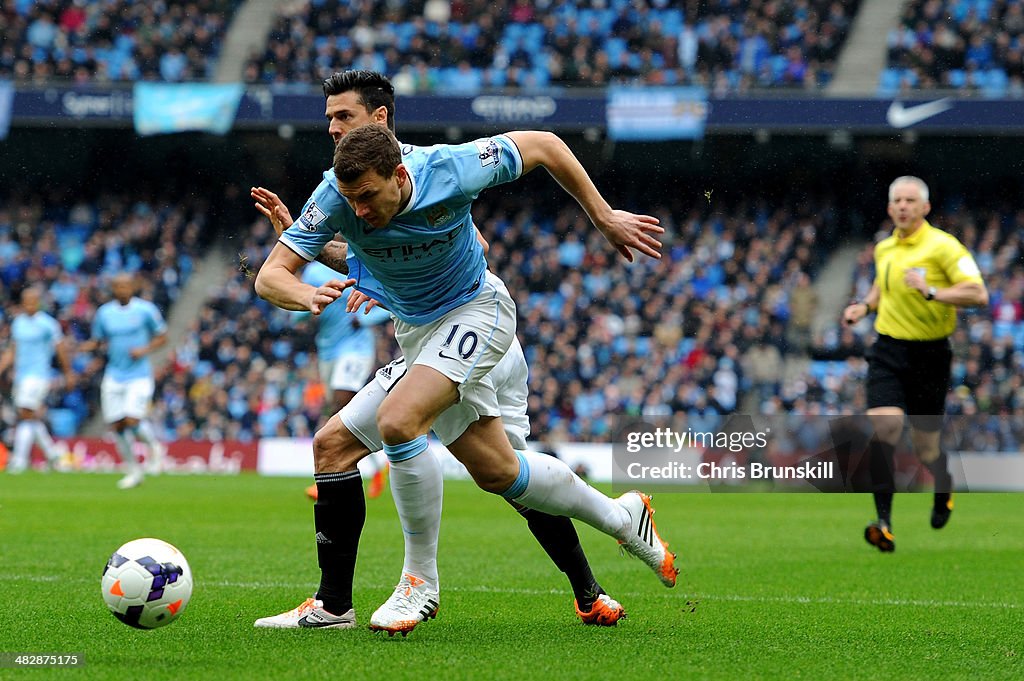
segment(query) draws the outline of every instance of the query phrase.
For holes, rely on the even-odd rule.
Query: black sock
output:
[[[318,490],[318,498],[314,506],[315,525],[318,559],[321,575],[317,598],[324,602],[324,609],[335,615],[342,615],[352,607],[352,585],[359,540],[365,519],[365,504],[361,476],[357,470],[352,471],[318,474],[314,476]]]
[[[869,447],[871,481],[874,497],[874,501],[878,518],[891,526],[891,512],[893,496],[895,490],[894,469],[893,471],[894,446],[881,441],[876,438],[872,438]]]
[[[937,498],[940,494],[944,495],[942,502],[944,504],[952,490],[952,478],[948,469],[948,458],[945,450],[940,450],[938,458],[927,466],[934,479],[934,489]]]
[[[890,492],[876,492],[873,494],[877,517],[891,527],[891,511],[894,494]]]
[[[569,518],[562,516],[555,516],[531,509],[523,509],[519,511],[526,519],[531,531],[554,563],[568,578],[579,608],[584,611],[589,611],[596,598],[605,592],[595,580],[574,526]]]

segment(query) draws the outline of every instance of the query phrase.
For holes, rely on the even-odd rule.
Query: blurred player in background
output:
[[[376,355],[376,335],[372,327],[390,321],[390,315],[385,310],[377,308],[364,315],[350,314],[341,305],[326,309],[317,318],[318,327],[315,339],[320,377],[330,395],[325,408],[328,417],[340,411],[368,381],[375,367]],[[381,451],[368,457],[374,467],[367,494],[372,499],[381,495],[386,481],[387,460]],[[333,279],[345,276],[319,262],[311,262],[304,268],[302,279],[305,283],[318,287]],[[315,482],[305,491],[313,500],[317,499],[317,488]]]
[[[939,446],[947,393],[950,386],[952,354],[948,338],[956,328],[956,308],[988,305],[988,294],[979,269],[970,253],[955,237],[927,223],[926,217],[930,211],[928,186],[918,177],[902,176],[890,184],[887,211],[895,226],[894,234],[874,247],[875,280],[864,300],[848,306],[842,313],[847,324],[855,324],[870,313],[877,312],[874,328],[879,335],[870,353],[867,386],[868,411],[875,433],[869,446],[871,473],[877,519],[865,528],[865,539],[884,553],[895,550],[891,513],[895,484],[892,458],[903,432],[904,420],[909,417],[912,445],[917,458],[931,471],[936,483],[930,524],[937,530],[945,526],[953,510],[952,485],[946,452]]]
[[[257,627],[355,627],[355,614],[351,604],[352,578],[365,511],[357,462],[370,453],[383,448],[376,426],[376,412],[390,385],[406,372],[403,358],[378,371],[375,379],[335,418],[331,418],[314,439],[315,478],[329,485],[329,495],[320,498],[314,510],[321,583],[317,593],[294,610],[256,621]],[[595,579],[570,519],[516,506],[536,538],[558,568],[567,575],[574,593],[576,613],[585,624],[614,625],[626,613],[620,604],[608,596]],[[354,127],[375,123],[394,129],[394,90],[386,76],[371,71],[351,71],[337,73],[324,82],[329,133],[336,143]],[[410,483],[428,486],[427,496],[437,499],[427,510],[437,515],[421,519],[422,529],[415,534],[405,534],[406,558],[403,573],[416,580],[422,564],[435,571],[437,539],[440,523],[441,476],[439,466]],[[511,384],[499,394],[503,412],[514,430],[520,422],[513,414],[526,415],[526,369],[521,347],[517,356],[511,352],[495,369],[495,382]],[[250,190],[258,210],[270,220],[278,234],[293,223],[289,210],[276,194],[262,187]],[[339,272],[347,274],[347,245],[339,241],[328,244],[317,258]],[[409,631],[426,616],[409,601],[409,619],[395,626],[394,630]],[[454,413],[450,437],[460,436],[468,423]],[[527,420],[521,436],[524,440],[530,429]],[[510,385],[521,376],[521,390]],[[478,235],[485,250],[487,243]],[[521,405],[515,402],[521,392]]]
[[[135,296],[135,283],[132,274],[120,273],[112,279],[111,286],[114,299],[99,307],[93,320],[91,341],[83,346],[91,350],[101,343],[106,345],[107,362],[101,386],[101,399],[103,418],[113,431],[118,452],[122,459],[126,474],[118,483],[118,487],[124,489],[138,486],[143,480],[143,470],[136,460],[133,449],[136,439],[141,439],[148,446],[151,459],[148,463],[151,471],[158,473],[163,450],[150,425],[142,426],[148,414],[155,387],[153,369],[148,355],[167,343],[167,328],[161,313],[153,303]]]
[[[15,428],[14,445],[7,469],[9,473],[19,473],[29,467],[32,445],[37,444],[43,452],[48,466],[55,467],[59,454],[40,413],[51,387],[53,358],[56,353],[64,373],[66,387],[72,386],[74,382],[68,347],[58,321],[40,309],[41,293],[37,287],[28,287],[21,294],[21,313],[14,318],[11,329],[11,344],[0,357],[0,375],[14,365],[13,400],[18,412],[18,422]]]

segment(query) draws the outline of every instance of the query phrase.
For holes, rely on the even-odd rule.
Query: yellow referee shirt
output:
[[[906,285],[904,279],[906,270],[916,268],[922,271],[928,286],[946,288],[962,281],[983,282],[979,268],[969,251],[953,236],[934,227],[926,222],[910,237],[902,238],[894,234],[876,245],[874,252],[876,272],[875,283],[881,292],[875,324],[876,332],[898,339],[924,341],[945,338],[952,334],[956,325],[956,306],[928,300],[917,290]]]

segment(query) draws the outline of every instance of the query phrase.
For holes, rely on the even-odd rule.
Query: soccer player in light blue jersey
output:
[[[114,299],[101,306],[94,317],[92,328],[92,340],[88,345],[90,350],[101,342],[106,344],[107,364],[101,384],[101,403],[104,421],[113,429],[118,452],[122,459],[126,474],[117,484],[122,489],[138,486],[143,480],[143,470],[134,457],[133,446],[137,438],[141,439],[149,446],[151,458],[159,459],[163,449],[150,428],[141,427],[148,414],[155,387],[153,371],[148,355],[167,343],[167,328],[159,309],[152,303],[135,296],[135,285],[131,274],[123,273],[114,277],[111,283]],[[158,470],[158,461],[150,461],[151,470]]]
[[[38,288],[30,287],[21,292],[21,313],[14,318],[11,329],[11,344],[0,358],[0,376],[13,364],[14,378],[13,400],[18,412],[18,423],[15,429],[14,445],[7,472],[20,473],[29,465],[32,445],[38,444],[49,466],[54,466],[59,456],[52,438],[39,413],[48,395],[53,377],[52,366],[54,355],[58,357],[65,376],[66,386],[71,386],[74,381],[68,348],[59,323],[51,316],[40,309],[41,294]]]
[[[417,469],[427,449],[426,433],[439,415],[455,403],[470,405],[480,417],[448,448],[464,463],[479,486],[529,508],[577,518],[614,537],[649,566],[667,587],[676,584],[674,558],[653,527],[649,497],[631,492],[613,501],[588,485],[559,460],[533,452],[513,450],[502,423],[490,371],[510,347],[515,334],[515,307],[502,281],[488,271],[470,216],[471,203],[483,189],[514,180],[541,165],[580,203],[594,224],[630,262],[633,249],[657,259],[661,245],[655,236],[663,231],[656,218],[611,209],[569,148],[554,134],[532,131],[518,131],[465,144],[428,147],[400,146],[391,132],[379,125],[366,125],[347,133],[337,145],[333,168],[263,265],[255,283],[258,294],[280,307],[320,313],[350,286],[388,306],[395,318],[396,337],[409,366],[406,377],[392,388],[377,412],[377,423],[393,472]],[[317,288],[302,283],[295,273],[338,235],[344,236],[355,258],[346,281],[335,280]],[[390,622],[389,611],[406,612],[414,590],[423,595],[423,611],[436,610],[436,585],[409,581],[371,618],[371,628],[391,629],[374,621]],[[395,497],[401,515],[404,505]]]
[[[406,371],[404,357],[377,371],[375,378],[317,432],[313,446],[316,485],[322,489],[315,508],[314,529],[321,572],[320,585],[314,596],[290,611],[256,620],[256,627],[289,628],[314,627],[349,628],[356,625],[350,589],[365,509],[357,462],[383,448],[375,417],[382,400]],[[406,529],[403,577],[395,591],[405,593],[405,586],[417,579],[425,585],[437,583],[436,557],[443,483],[439,463],[431,456],[421,458],[415,470],[400,470],[390,478],[401,521]],[[513,504],[551,560],[566,575],[573,590],[575,613],[587,625],[612,626],[626,614],[624,608],[606,593],[595,578],[571,520]],[[373,123],[394,129],[394,89],[386,77],[376,72],[357,70],[336,73],[323,82],[329,135],[336,142],[355,127]],[[527,366],[521,349],[516,341],[491,373],[509,442],[524,450],[530,429],[527,411]],[[412,586],[406,613],[387,608],[393,622],[382,626],[376,612],[371,620],[378,628],[406,633],[432,613],[419,607],[425,596],[434,596],[435,608],[438,594]],[[459,404],[447,409],[432,426],[443,445],[454,441],[478,418],[471,406]],[[276,194],[260,186],[250,189],[257,210],[269,220],[279,235],[294,223],[289,210]],[[348,273],[347,244],[333,241],[323,249],[317,259],[339,272]],[[485,253],[487,243],[480,237]],[[409,508],[417,514],[410,519]]]

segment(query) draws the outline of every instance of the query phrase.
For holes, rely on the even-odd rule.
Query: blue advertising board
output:
[[[0,81],[0,140],[3,140],[7,136],[11,119],[14,91],[12,84],[7,81]]]
[[[606,113],[608,136],[614,140],[652,141],[682,139],[698,139],[703,137],[709,110],[706,91],[699,88],[667,88],[609,87]]]
[[[199,131],[223,135],[231,130],[244,92],[244,86],[240,84],[136,83],[133,90],[133,119],[136,132],[141,135],[164,134],[191,131]]]

